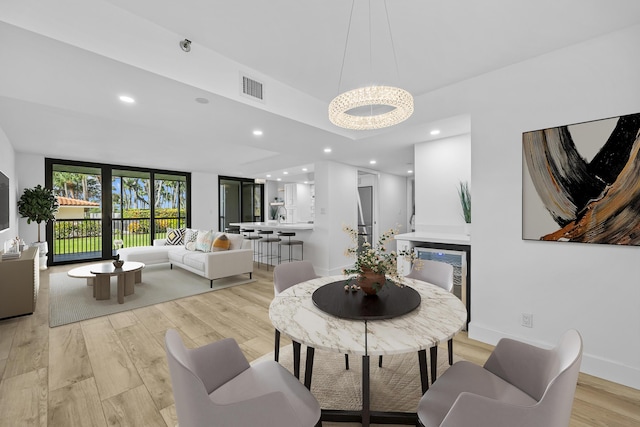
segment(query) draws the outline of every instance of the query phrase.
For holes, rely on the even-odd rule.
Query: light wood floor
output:
[[[48,328],[49,274],[66,271],[71,267],[54,267],[41,273],[41,286],[36,313],[30,316],[0,321],[0,426],[164,426],[174,427],[176,421],[169,375],[163,345],[164,332],[169,328],[178,328],[188,346],[198,346],[225,337],[235,337],[248,359],[252,360],[273,350],[273,329],[268,318],[268,306],[273,297],[272,272],[255,269],[256,282],[192,297],[54,328]],[[581,374],[574,404],[571,426],[640,426],[640,391]],[[465,359],[481,364],[487,359],[492,347],[470,339],[462,332],[455,338],[454,351]]]

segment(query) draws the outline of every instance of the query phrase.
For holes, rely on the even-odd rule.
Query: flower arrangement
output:
[[[392,239],[394,235],[398,233],[399,229],[390,229],[382,234],[378,240],[377,245],[373,246],[368,242],[363,243],[361,249],[359,249],[358,240],[358,231],[352,227],[344,225],[342,230],[350,235],[352,242],[352,246],[348,247],[345,252],[345,256],[352,257],[356,259],[354,266],[343,270],[344,275],[351,275],[356,274],[361,277],[370,272],[385,275],[398,286],[403,286],[402,277],[399,273],[397,262],[400,256],[412,264],[415,268],[419,269],[422,265],[417,258],[417,254],[412,250],[392,251],[387,251],[385,243]],[[382,288],[385,283],[377,283],[378,288]]]

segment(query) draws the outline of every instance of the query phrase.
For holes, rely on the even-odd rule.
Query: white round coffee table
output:
[[[110,278],[117,275],[117,291],[118,303],[124,303],[124,297],[134,293],[134,284],[142,282],[142,270],[146,265],[140,262],[128,261],[119,268],[115,268],[112,262],[107,262],[83,266],[72,269],[67,272],[67,276],[78,278],[87,278],[87,285],[93,285],[93,296],[98,300],[110,299]]]

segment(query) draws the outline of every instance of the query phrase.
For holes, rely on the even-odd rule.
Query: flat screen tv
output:
[[[9,178],[0,171],[0,231],[2,231],[9,228],[10,209],[9,202]]]

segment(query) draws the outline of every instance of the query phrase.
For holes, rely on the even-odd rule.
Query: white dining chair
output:
[[[406,277],[430,283],[440,287],[448,292],[452,292],[453,288],[453,266],[449,264],[442,262],[430,260],[421,260],[421,267],[418,269],[414,268]],[[453,339],[449,339],[447,344],[448,346],[448,360],[450,367],[453,363]],[[431,355],[437,355],[437,346],[432,351]],[[437,362],[432,360],[432,364]],[[432,382],[436,379],[432,378]]]

